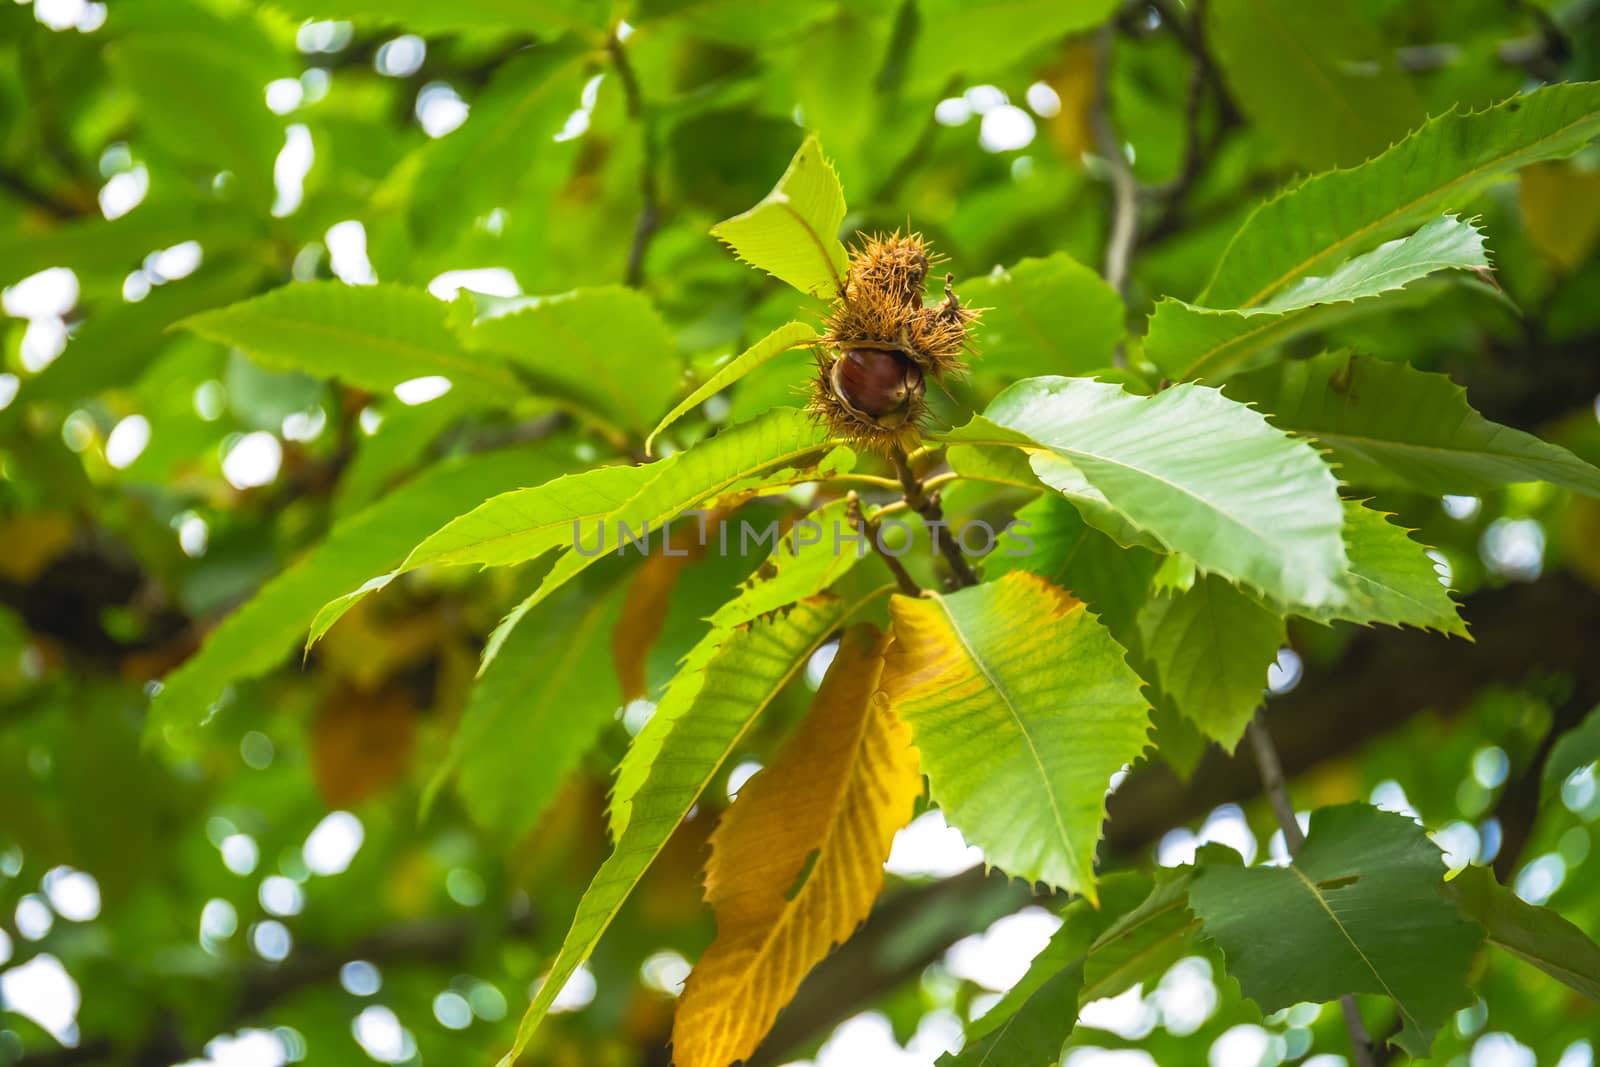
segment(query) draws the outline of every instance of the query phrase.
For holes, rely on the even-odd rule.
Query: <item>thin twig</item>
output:
[[[1096,88],[1091,122],[1097,150],[1104,160],[1110,175],[1113,197],[1111,222],[1105,255],[1103,275],[1108,284],[1121,295],[1125,295],[1130,263],[1137,238],[1138,186],[1128,161],[1125,150],[1111,119],[1109,89],[1112,61],[1113,29],[1108,25],[1101,28],[1096,37]]]
[[[930,533],[947,561],[958,586],[963,588],[977,585],[979,580],[953,535],[940,537],[940,527],[945,526],[942,509],[937,492],[929,493],[924,483],[915,473],[903,448],[896,443],[890,454],[908,506],[919,514],[930,528]]]
[[[1297,856],[1306,841],[1298,823],[1276,748],[1265,725],[1263,709],[1258,709],[1247,730],[1251,746],[1269,802],[1284,835],[1286,847],[1291,859]],[[1339,998],[1352,1048],[1355,1067],[1374,1067],[1373,1042],[1364,1025],[1354,995],[1346,994]]]
[[[643,284],[645,258],[650,242],[662,222],[659,198],[658,153],[654,114],[644,99],[636,76],[620,38],[614,33],[607,39],[607,49],[622,85],[628,114],[640,127],[642,150],[639,180],[641,207],[636,222],[626,268],[625,281],[628,286],[636,288]]]
[[[900,590],[905,595],[914,597],[920,596],[922,589],[908,573],[898,558],[888,552],[879,539],[877,522],[868,522],[864,516],[859,498],[853,490],[847,497],[847,518],[860,536],[864,538],[883,561],[893,575]]]
[[[1160,13],[1163,22],[1191,55],[1191,69],[1184,115],[1185,139],[1184,151],[1178,175],[1168,182],[1142,187],[1141,194],[1150,199],[1180,200],[1189,192],[1213,157],[1224,135],[1231,126],[1237,123],[1237,114],[1216,71],[1205,41],[1204,23],[1206,0],[1194,0],[1188,22],[1184,22],[1161,0],[1152,0],[1151,6]],[[1202,113],[1207,95],[1214,95],[1218,104],[1217,123],[1209,138],[1202,136]]]

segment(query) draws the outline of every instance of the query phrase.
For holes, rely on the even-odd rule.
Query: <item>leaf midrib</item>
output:
[[[768,698],[749,715],[735,737],[730,740],[721,758],[703,777],[696,790],[696,797],[703,792],[731,751],[735,748],[765,708],[804,665],[816,648],[822,644],[838,625],[845,623],[870,602],[895,589],[894,585],[886,585],[869,592],[845,609],[837,621],[835,627],[823,632],[808,645],[805,651],[798,654],[778,685],[774,686]],[[591,917],[590,922],[599,921],[598,928],[587,939],[587,948],[571,965],[563,976],[563,983],[587,956],[631,895],[631,886],[637,884],[666,843],[666,835],[655,845],[640,871],[630,879],[614,877],[607,885],[626,881],[631,883],[629,889],[621,894],[615,904],[606,909],[598,916]],[[512,1063],[526,1046],[526,1040],[533,1034],[533,1027],[529,1027],[524,1035],[523,1028],[527,1026],[534,1006],[542,1002],[543,1006],[537,1018],[542,1020],[559,989],[552,992],[547,1000],[543,999],[543,989],[521,1022],[513,1049],[503,1063]],[[626,828],[605,863],[620,855],[630,836]],[[643,784],[634,797],[635,805],[643,793]],[[635,818],[630,816],[629,829],[636,828]],[[636,853],[643,850],[634,842],[632,851]],[[581,915],[582,903],[580,899],[579,910]]]
[[[1557,140],[1592,119],[1597,112],[1589,111],[1568,124],[1540,139],[1499,155],[1367,223],[1303,260],[1241,304],[1241,309],[1254,307],[1289,282],[1305,276],[1318,263],[1350,246],[1357,244],[1374,232],[1388,225],[1431,200],[1446,196],[1451,190],[1508,161],[1535,151],[1545,144]]]
[[[1393,990],[1338,917],[1317,887],[1296,864],[1290,864],[1287,869],[1294,875],[1325,913],[1344,939],[1356,953],[1369,972],[1383,988],[1386,994],[1393,1001],[1406,1022],[1420,1031],[1424,1029],[1404,1002]]]
[[[985,662],[980,658],[943,597],[934,597],[934,601],[947,620],[951,631],[960,643],[968,658],[983,676],[1015,722],[1038,772],[1049,801],[1049,808],[1065,853],[1068,865],[1075,868],[1079,866],[1072,848],[1072,840],[1065,827],[1058,800],[1036,745],[1009,691],[989,669]],[[1083,879],[1083,871],[1077,871],[1078,876],[1092,888],[1092,876]]]
[[[846,799],[865,759],[863,749],[874,712],[871,703],[871,691],[867,691],[866,708],[858,720],[849,749],[851,753],[850,766],[837,780],[837,789],[828,802],[824,833],[816,846],[817,859],[812,867],[812,875],[793,897],[786,899],[778,914],[771,922],[749,961],[738,973],[749,976],[765,961],[768,953],[781,936],[792,936],[792,924],[800,912],[802,904],[810,900],[818,880],[815,876],[816,869],[833,853],[829,850],[834,845]],[[809,652],[796,658],[797,665],[803,665],[809,658]],[[726,1011],[735,1006],[729,1003],[722,1008]]]
[[[285,318],[276,320],[272,325],[324,337],[336,342],[366,345],[381,351],[386,350],[396,355],[436,364],[500,389],[510,389],[520,393],[522,389],[510,373],[498,376],[490,373],[486,367],[459,354],[398,339],[351,329],[337,324],[321,322],[305,318]],[[207,323],[203,318],[196,321],[194,329],[223,344],[235,344],[231,339],[206,329]],[[238,345],[242,348],[251,348],[255,346]],[[218,316],[225,314],[226,308]]]

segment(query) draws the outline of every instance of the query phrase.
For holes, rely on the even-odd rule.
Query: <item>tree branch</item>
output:
[[[1297,857],[1305,842],[1288,791],[1281,764],[1271,737],[1266,728],[1262,711],[1258,710],[1247,729],[1250,744],[1261,775],[1262,784],[1285,838],[1285,844],[1291,858]],[[1374,1067],[1373,1042],[1365,1027],[1354,994],[1343,994],[1339,999],[1356,1067]]]
[[[946,537],[940,537],[940,526],[947,530],[937,492],[930,493],[912,468],[909,458],[903,448],[897,442],[889,454],[903,489],[906,504],[919,514],[929,526],[930,533],[949,565],[957,585],[963,588],[977,585],[979,581],[953,535]]]
[[[1107,283],[1121,295],[1125,296],[1129,269],[1137,236],[1138,188],[1121,141],[1111,119],[1109,89],[1112,62],[1113,30],[1109,24],[1098,32],[1095,43],[1096,82],[1091,121],[1096,146],[1109,171],[1113,197],[1111,221],[1102,273]]]
[[[901,592],[906,596],[917,597],[923,591],[905,569],[899,559],[888,552],[878,539],[878,524],[864,519],[858,495],[853,491],[848,494],[847,512],[848,518],[861,537],[865,538],[893,575]]]
[[[621,39],[614,31],[607,40],[607,49],[622,85],[628,114],[640,127],[642,150],[639,180],[641,207],[636,223],[627,263],[625,281],[628,286],[636,288],[643,284],[645,258],[650,242],[661,223],[658,170],[658,149],[653,111],[644,99],[636,76]]]

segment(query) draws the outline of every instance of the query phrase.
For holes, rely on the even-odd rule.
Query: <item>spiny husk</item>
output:
[[[896,349],[937,382],[965,372],[964,356],[970,349],[968,326],[979,317],[979,311],[961,306],[947,279],[944,300],[930,306],[924,303],[927,272],[940,262],[920,234],[867,236],[850,251],[850,269],[842,292],[837,295],[815,350],[818,372],[807,408],[846,440],[883,452],[897,442],[910,447],[920,436],[917,428],[927,410],[922,398],[914,398],[903,423],[888,427],[855,412],[833,389],[831,372],[835,361],[850,348]]]
[[[817,354],[817,374],[809,389],[809,400],[805,409],[818,421],[827,426],[837,435],[857,447],[887,454],[896,443],[908,451],[916,447],[921,435],[920,425],[927,413],[926,402],[922,396],[912,396],[903,421],[898,426],[885,426],[852,410],[849,404],[835,392],[832,383],[832,367],[839,354],[818,349]]]

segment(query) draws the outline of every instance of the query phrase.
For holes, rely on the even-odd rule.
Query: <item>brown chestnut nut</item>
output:
[[[921,369],[898,351],[885,349],[855,348],[846,351],[835,361],[831,370],[831,383],[837,396],[855,414],[867,421],[886,426],[897,426],[904,421],[914,400],[921,400],[925,387]]]

